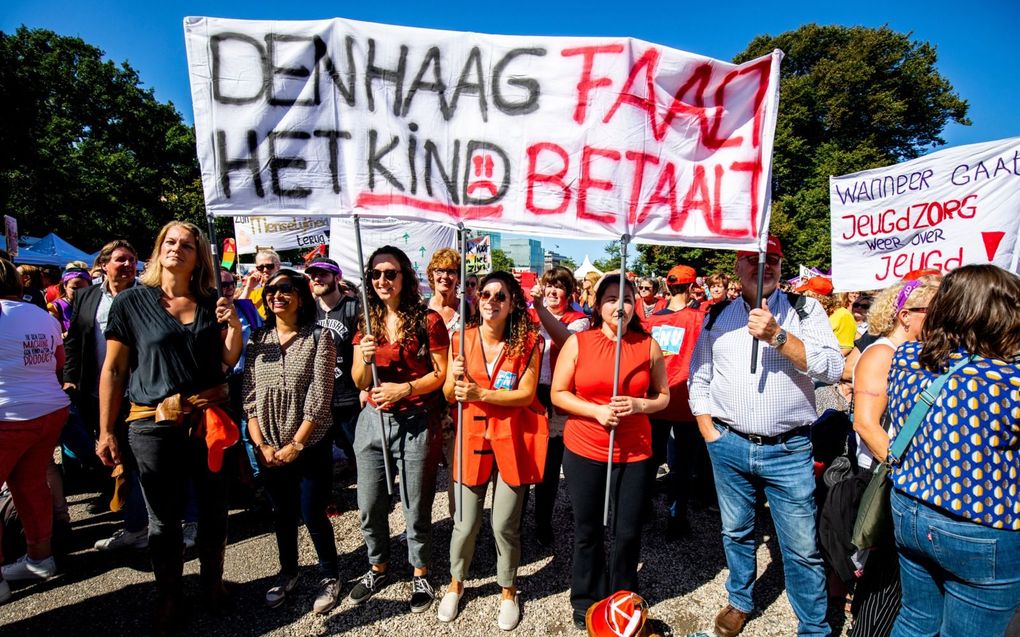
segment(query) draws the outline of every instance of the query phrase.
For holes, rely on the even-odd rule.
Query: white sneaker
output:
[[[288,576],[282,574],[277,577],[273,587],[268,590],[265,596],[265,602],[271,608],[275,608],[281,605],[285,600],[287,594],[291,593],[297,584],[298,580],[298,575]]]
[[[445,623],[451,622],[456,619],[459,613],[459,602],[461,598],[461,594],[449,591],[443,596],[438,607],[437,614],[438,620]]]
[[[45,580],[54,576],[56,572],[56,566],[53,556],[40,561],[31,560],[27,555],[21,557],[14,563],[4,566],[0,570],[3,579],[9,581],[15,581],[34,580],[38,579]]]
[[[517,627],[520,620],[520,610],[518,602],[518,595],[515,594],[514,599],[502,599],[500,603],[497,621],[498,627],[504,631],[510,631]]]
[[[11,599],[12,595],[8,582],[5,580],[0,580],[0,605],[1,605],[7,602]]]
[[[198,527],[197,523],[185,523],[182,530],[183,534],[183,541],[185,549],[189,549],[194,548],[197,542]]]
[[[123,529],[116,531],[113,536],[98,541],[94,544],[94,548],[99,551],[114,551],[124,549],[137,549],[139,550],[148,548],[148,529],[146,528],[136,532],[128,532]]]
[[[313,604],[313,612],[321,615],[326,613],[336,606],[341,589],[339,582],[336,578],[327,578],[322,579],[319,583],[318,591]]]

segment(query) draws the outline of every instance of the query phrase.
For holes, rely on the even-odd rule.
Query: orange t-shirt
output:
[[[612,384],[616,342],[605,335],[600,328],[575,334],[578,341],[578,352],[573,381],[574,393],[582,399],[595,404],[608,404],[613,394]],[[633,332],[625,334],[622,345],[620,370],[621,394],[636,397],[647,397],[651,381],[650,354],[652,338],[645,334]],[[609,431],[593,418],[569,415],[565,426],[564,445],[574,453],[589,459],[604,462],[608,459]],[[613,463],[627,463],[645,460],[651,457],[652,441],[650,421],[646,414],[637,414],[622,418],[616,430]]]

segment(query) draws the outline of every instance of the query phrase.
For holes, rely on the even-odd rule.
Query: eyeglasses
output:
[[[782,259],[782,257],[776,254],[766,254],[765,262],[770,266],[774,267],[779,265]],[[756,265],[758,261],[758,255],[755,254],[742,257],[741,259],[747,263]]]
[[[283,282],[278,284],[265,286],[264,291],[264,296],[270,296],[276,294],[281,294],[290,295],[294,293],[295,289],[294,285],[289,282]]]
[[[433,270],[434,275],[445,274],[446,276],[453,277],[459,275],[459,270],[450,268],[438,268]]]
[[[267,264],[256,265],[254,268],[260,272],[273,272],[276,268],[276,263],[269,263]]]
[[[480,301],[489,301],[490,299],[494,299],[501,304],[507,300],[507,296],[505,292],[501,291],[493,293],[487,290],[483,290],[479,295]]]
[[[386,280],[392,282],[402,273],[400,270],[386,270],[372,269],[370,275],[372,281],[378,281],[381,277],[385,277]]]
[[[907,311],[912,312],[926,314],[929,308],[925,307],[916,307],[914,308],[905,308]]]

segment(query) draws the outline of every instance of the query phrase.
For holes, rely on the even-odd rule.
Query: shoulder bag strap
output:
[[[973,356],[962,358],[945,373],[937,378],[919,394],[918,400],[912,408],[903,427],[896,437],[890,448],[887,461],[891,464],[896,464],[910,443],[916,432],[937,398],[948,379],[961,368],[973,360]]]

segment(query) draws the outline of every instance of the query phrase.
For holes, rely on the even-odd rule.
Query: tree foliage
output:
[[[502,271],[511,272],[515,266],[515,265],[511,257],[504,251],[498,248],[494,248],[491,252],[492,266],[492,271]]]
[[[93,251],[112,238],[127,238],[145,255],[160,225],[172,219],[202,221],[204,208],[192,127],[186,125],[173,104],[158,102],[151,89],[143,89],[138,73],[126,62],[119,65],[104,58],[104,52],[78,38],[61,36],[46,30],[21,27],[13,34],[0,33],[0,94],[5,95],[6,115],[0,119],[0,146],[6,150],[0,157],[0,208],[17,218],[21,233],[39,235],[54,231],[83,249]]]
[[[785,54],[781,67],[781,94],[773,158],[771,231],[781,237],[787,263],[830,267],[829,177],[910,160],[945,142],[940,135],[950,121],[966,125],[968,106],[936,68],[936,47],[885,27],[879,28],[807,25],[776,36],[764,35],[756,38],[733,60],[739,63],[765,55],[779,47]],[[732,267],[732,254],[721,258],[702,250],[641,246],[643,259],[660,271],[665,264],[689,263],[700,269],[717,269],[727,261],[726,270]]]

